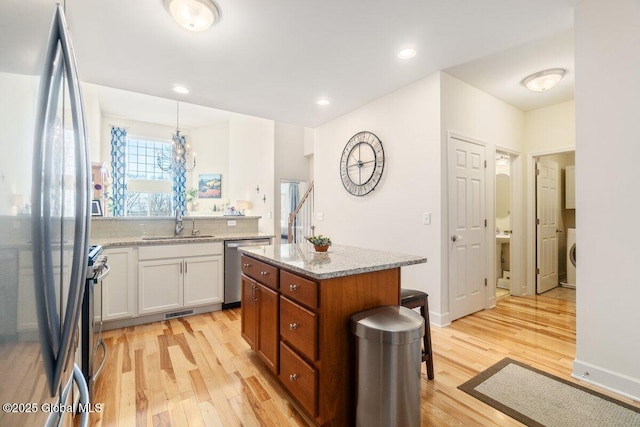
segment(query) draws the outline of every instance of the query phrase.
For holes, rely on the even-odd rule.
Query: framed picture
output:
[[[221,174],[199,174],[198,183],[198,198],[221,198]]]
[[[103,214],[102,205],[100,200],[92,200],[91,203],[91,215],[94,216],[103,216]]]

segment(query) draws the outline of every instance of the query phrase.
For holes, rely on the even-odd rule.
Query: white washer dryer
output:
[[[568,228],[567,231],[568,232],[567,237],[567,282],[566,286],[572,288],[576,287],[576,228]]]

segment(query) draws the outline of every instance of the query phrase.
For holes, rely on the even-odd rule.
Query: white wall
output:
[[[640,229],[636,226],[638,199],[636,186],[640,179],[640,169],[637,164],[640,153],[638,122],[640,115],[640,57],[638,49],[640,45],[640,6],[637,0],[617,0],[614,5],[598,0],[584,0],[576,7],[575,30],[576,96],[576,195],[579,256],[577,270],[577,344],[573,375],[586,380],[640,399],[640,336],[638,330],[640,323],[640,284],[640,252],[636,238],[640,238]]]
[[[440,194],[440,114],[439,73],[436,73],[315,129],[314,145],[315,195],[315,211],[324,215],[324,221],[315,221],[316,234],[329,235],[335,244],[344,244],[426,256],[428,263],[402,268],[402,287],[425,290],[433,303],[431,320],[437,322],[440,293],[440,235],[441,219],[439,214]],[[385,165],[381,181],[373,192],[363,197],[353,196],[344,189],[340,179],[339,164],[343,148],[349,139],[358,132],[366,130],[376,134],[382,142],[385,152]],[[432,225],[422,225],[422,212],[432,212]]]
[[[571,150],[575,149],[575,105],[574,101],[566,102],[527,112],[524,115],[524,124],[525,148],[528,153],[544,153],[552,151],[556,152],[562,150]]]
[[[200,127],[192,130],[190,143],[193,151],[197,156],[197,165],[195,170],[191,172],[187,172],[187,191],[191,188],[198,188],[198,178],[199,174],[221,174],[222,182],[221,195],[221,199],[197,199],[198,207],[198,212],[211,212],[216,204],[216,210],[221,209],[222,200],[231,199],[229,188],[229,182],[233,179],[229,173],[229,122],[224,122],[212,125]]]
[[[13,195],[21,195],[24,203],[31,203],[31,189],[32,157],[36,116],[39,77],[5,73],[0,73],[0,118],[0,137],[3,149],[0,158],[0,215],[9,215],[17,213],[17,207],[13,209]]]
[[[274,223],[273,215],[275,204],[274,177],[274,154],[275,150],[273,121],[239,114],[233,114],[230,121],[229,134],[229,192],[231,199],[251,201],[253,207],[248,213],[263,217],[259,222],[259,232],[270,234],[274,233]],[[260,187],[259,193],[256,192],[256,186]],[[266,194],[266,202],[262,201]]]
[[[275,232],[279,237],[281,218],[281,207],[280,186],[281,180],[309,181],[309,164],[305,156],[305,135],[309,132],[308,128],[276,122],[274,130],[275,138],[275,147],[274,159],[275,163],[274,176],[274,195],[276,199],[274,206],[274,220]]]
[[[90,163],[102,163],[101,158],[101,151],[102,113],[98,96],[97,86],[89,84],[81,84],[83,95],[87,132],[87,137],[89,144]]]
[[[443,188],[447,189],[447,149],[449,132],[486,144],[485,154],[489,164],[486,173],[486,216],[488,223],[486,238],[486,247],[488,256],[486,268],[488,283],[495,283],[495,249],[493,239],[495,227],[494,186],[495,172],[493,159],[497,150],[515,153],[522,153],[524,145],[524,115],[522,111],[468,84],[442,72],[442,119],[441,136],[443,153],[440,167],[442,174]],[[525,287],[524,267],[527,261],[524,255],[525,240],[522,162],[521,157],[513,156],[511,177],[512,195],[511,228],[513,232],[510,242],[513,256],[511,260],[512,271],[512,294],[522,294]],[[449,231],[447,226],[448,204],[448,195],[446,191],[442,194],[441,204],[443,221],[442,238],[442,279],[441,284],[443,296],[441,308],[444,322],[448,324],[448,255],[450,248]],[[486,302],[487,306],[495,305],[495,287],[489,287]],[[512,268],[517,265],[521,265],[520,271]]]

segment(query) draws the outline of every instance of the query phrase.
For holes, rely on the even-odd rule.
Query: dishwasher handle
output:
[[[235,248],[249,246],[261,246],[270,245],[271,243],[269,239],[265,239],[267,240],[251,240],[231,241],[225,242],[226,247],[231,248]]]

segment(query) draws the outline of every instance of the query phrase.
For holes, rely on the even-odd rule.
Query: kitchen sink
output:
[[[186,234],[188,235],[180,235],[176,236],[172,235],[168,236],[144,236],[143,235],[142,240],[173,240],[190,239],[207,238],[211,238],[215,236],[211,235],[190,235]]]

